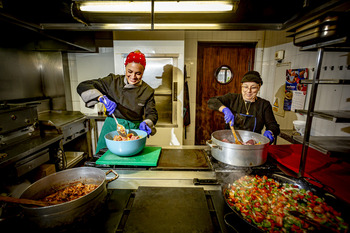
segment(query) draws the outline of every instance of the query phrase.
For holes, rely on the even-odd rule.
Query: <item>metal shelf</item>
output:
[[[342,79],[325,79],[321,80],[315,80],[315,83],[320,84],[331,84],[335,85],[340,84],[350,84],[350,80]],[[301,82],[299,83],[304,84],[313,84],[313,80],[307,79],[309,80],[304,79],[299,81]]]
[[[337,52],[341,51],[346,52],[350,51],[350,46],[349,41],[347,36],[331,40],[318,43],[315,43],[310,45],[304,46],[300,48],[300,51],[317,51],[317,49],[322,48],[324,48],[326,52],[327,51],[332,51]]]
[[[345,111],[347,110],[341,111],[330,111],[324,110],[326,111],[314,111],[310,113],[312,116],[332,121],[336,123],[350,123],[350,111]],[[295,110],[296,113],[305,114],[307,114],[307,110],[297,110],[299,109]]]
[[[333,157],[337,156],[349,156],[350,154],[350,137],[336,136],[311,136],[308,143],[307,143],[309,147],[313,148],[321,152],[321,153],[328,154]],[[299,143],[303,144],[303,136],[293,136],[293,140],[294,140]]]

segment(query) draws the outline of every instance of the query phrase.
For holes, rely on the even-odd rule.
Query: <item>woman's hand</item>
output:
[[[146,124],[147,123],[143,121],[143,122],[140,123],[139,128],[141,130],[146,132],[147,133],[147,137],[149,137],[149,135],[150,135],[152,131],[150,127]]]
[[[231,121],[231,125],[229,126],[233,126],[234,124],[234,116],[230,109],[226,107],[221,111],[225,114],[224,115],[225,122],[229,124]]]
[[[115,109],[116,109],[117,105],[116,103],[108,99],[107,96],[103,95],[105,96],[100,96],[98,99],[99,101],[105,105],[106,109],[110,115],[111,114],[114,113]]]
[[[274,138],[273,133],[269,130],[267,131],[265,131],[263,135],[263,136],[267,137],[270,141],[270,143],[273,143],[274,142]]]

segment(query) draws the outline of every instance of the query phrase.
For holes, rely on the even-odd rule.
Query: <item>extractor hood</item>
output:
[[[172,0],[156,0],[142,1],[150,4],[151,9],[139,12],[97,12],[83,11],[80,5],[93,0],[0,0],[0,24],[3,33],[8,39],[4,41],[0,37],[0,43],[12,42],[23,33],[13,28],[19,27],[30,32],[39,35],[41,43],[46,47],[52,46],[51,41],[65,45],[67,50],[73,49],[94,52],[96,48],[96,34],[107,33],[111,35],[113,31],[124,30],[145,30],[149,31],[174,30],[283,30],[330,10],[349,11],[349,0],[241,0],[219,1],[232,4],[232,10],[207,12],[194,12],[186,10],[178,12],[159,12],[156,7],[158,3]],[[108,2],[121,2],[132,3],[138,1],[120,1],[103,1]],[[191,0],[171,1],[175,2],[190,2]],[[25,39],[25,35],[17,40]],[[32,47],[39,46],[32,43]],[[50,42],[46,43],[48,38]]]
[[[0,0],[0,14],[3,17],[11,17],[34,25],[43,30],[76,30],[94,31],[105,30],[109,31],[114,30],[134,30],[133,28],[123,27],[117,27],[121,25],[133,25],[138,24],[145,27],[138,30],[157,30],[156,25],[170,25],[174,24],[183,25],[198,25],[189,28],[189,30],[210,30],[214,28],[201,28],[200,26],[204,24],[213,25],[219,25],[216,30],[278,30],[285,29],[301,21],[330,9],[341,6],[349,2],[342,0],[247,0],[237,0],[219,1],[229,3],[233,5],[233,9],[229,11],[219,12],[207,12],[201,13],[188,11],[185,9],[181,12],[157,12],[155,7],[157,3],[166,1],[164,0],[138,1],[102,1],[105,2],[125,2],[129,3],[138,2],[150,3],[151,9],[144,12],[111,12],[113,13],[81,11],[80,6],[87,2],[93,2],[89,0]],[[177,30],[186,29],[178,26]],[[188,2],[189,0],[173,2]],[[161,30],[166,28],[162,26]]]

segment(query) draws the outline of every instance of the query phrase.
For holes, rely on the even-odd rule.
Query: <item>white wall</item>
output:
[[[96,107],[92,109],[86,108],[84,103],[80,97],[77,93],[76,88],[79,83],[83,81],[100,78],[104,77],[111,73],[114,73],[114,63],[113,48],[100,48],[98,53],[70,53],[68,57],[69,61],[69,68],[71,83],[71,87],[73,106],[73,111],[80,111],[83,113],[96,113],[98,112]]]
[[[264,49],[264,55],[262,72],[262,76],[264,80],[268,79],[273,76],[277,61],[274,60],[274,55],[276,51],[285,50],[285,57],[282,63],[291,63],[291,69],[302,68],[308,68],[310,72],[309,75],[309,79],[313,79],[314,73],[313,69],[316,69],[317,59],[317,51],[299,51],[299,47],[294,46],[292,42],[270,47]],[[319,85],[318,87],[315,110],[350,110],[350,85]],[[348,53],[344,52],[325,52],[323,57],[322,68],[320,79],[350,79],[350,70],[346,69],[349,63],[348,58]],[[312,131],[312,135],[319,136],[350,136],[349,133],[344,132],[344,130],[349,132],[350,123],[335,123],[331,121],[325,120],[319,118],[313,117]],[[269,81],[263,85],[261,96],[267,99],[272,103],[274,97],[274,93],[268,90],[274,90],[274,83]],[[306,100],[305,109],[307,109],[311,90],[311,85],[309,85]],[[301,120],[305,120],[307,117],[296,113],[296,117]],[[325,66],[327,66],[327,70],[323,70]],[[331,66],[334,66],[334,70],[331,70]],[[342,66],[343,70],[340,70],[340,66]],[[292,122],[289,123],[292,127]]]

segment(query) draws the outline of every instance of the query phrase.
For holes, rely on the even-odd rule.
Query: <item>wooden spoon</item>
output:
[[[229,122],[231,130],[235,139],[235,144],[243,145],[241,144],[243,143],[239,141],[237,137],[236,133],[233,126],[231,126],[231,120],[230,123]]]
[[[30,205],[41,206],[48,206],[58,204],[62,202],[50,202],[34,200],[29,199],[17,198],[5,196],[0,196],[0,201],[15,203],[22,204]]]

